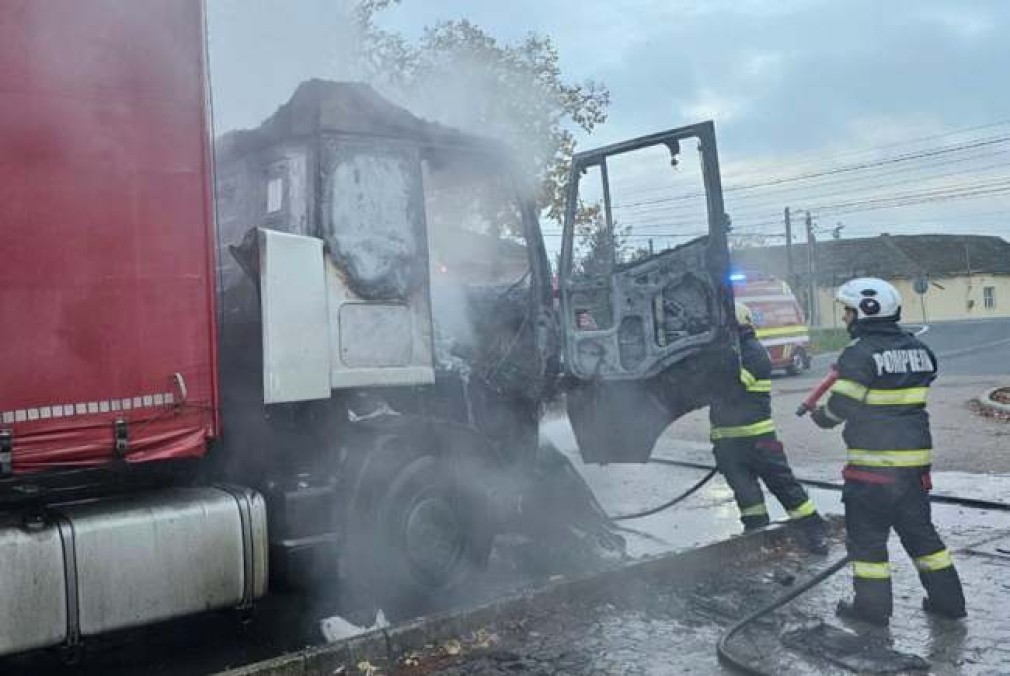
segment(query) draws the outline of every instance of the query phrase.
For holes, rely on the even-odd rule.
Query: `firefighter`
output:
[[[745,532],[770,524],[760,478],[787,511],[796,526],[802,544],[815,553],[826,553],[825,526],[812,501],[793,475],[781,443],[777,438],[771,415],[771,362],[767,351],[757,338],[751,312],[745,304],[736,302],[736,313],[741,349],[741,366],[738,384],[711,401],[710,410],[711,434],[717,466],[733,491]]]
[[[843,437],[848,448],[843,493],[847,531],[847,550],[853,566],[854,600],[838,604],[837,615],[887,626],[892,610],[892,596],[887,541],[893,527],[916,566],[928,596],[922,602],[925,611],[956,619],[966,616],[962,586],[950,555],[932,523],[929,497],[932,442],[926,405],[927,390],[937,373],[937,358],[927,346],[899,327],[901,296],[891,284],[876,278],[858,278],[839,287],[835,298],[844,308],[846,326],[853,340],[837,359],[839,377],[825,406],[818,408],[811,417],[818,426],[828,429],[845,422]]]

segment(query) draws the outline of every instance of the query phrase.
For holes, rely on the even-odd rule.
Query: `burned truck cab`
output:
[[[222,311],[223,361],[238,368],[223,375],[226,394],[229,378],[259,378],[263,404],[318,400],[364,388],[386,388],[385,397],[400,400],[425,388],[438,386],[444,407],[454,398],[455,411],[440,410],[451,418],[488,416],[492,411],[474,410],[474,401],[487,393],[462,390],[488,388],[498,397],[540,400],[549,380],[548,367],[556,350],[546,313],[550,302],[549,269],[528,187],[511,165],[505,147],[419,119],[382,98],[365,84],[312,81],[301,85],[290,101],[257,130],[230,133],[218,141],[217,184]],[[254,360],[262,354],[261,367],[228,358],[233,352]],[[485,420],[489,432],[496,421]]]
[[[419,119],[362,84],[310,81],[258,129],[229,133],[218,140],[216,158],[219,263],[221,396],[227,431],[217,460],[222,477],[261,488],[270,504],[272,560],[275,570],[311,568],[326,576],[318,561],[339,561],[339,570],[372,590],[404,598],[449,584],[488,553],[494,530],[495,494],[515,501],[500,477],[532,461],[537,448],[539,413],[558,363],[548,261],[540,234],[531,190],[513,166],[504,146]]]
[[[423,599],[455,585],[486,560],[497,532],[533,528],[544,541],[561,542],[570,529],[619,548],[597,503],[565,456],[539,445],[539,417],[547,401],[565,386],[568,412],[586,462],[645,462],[663,429],[682,414],[705,405],[723,370],[733,378],[738,368],[722,204],[711,124],[575,155],[561,255],[560,313],[555,305],[549,263],[536,215],[535,190],[501,145],[417,118],[362,84],[310,81],[258,129],[227,134],[217,144],[221,397],[226,433],[217,460],[222,478],[261,489],[269,504],[272,569],[295,579],[329,576],[333,562],[345,583],[386,610],[425,606]],[[626,245],[623,229],[634,222],[613,217],[620,158],[659,148],[665,169],[690,138],[700,141],[702,213],[688,242],[658,237],[659,251]],[[602,197],[592,197],[585,174],[602,176]]]

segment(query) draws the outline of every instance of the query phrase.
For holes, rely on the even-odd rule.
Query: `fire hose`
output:
[[[844,556],[813,577],[741,619],[726,630],[717,643],[717,653],[720,661],[744,673],[760,676],[773,676],[772,672],[766,671],[754,665],[752,661],[734,654],[729,645],[734,636],[750,624],[782,607],[823,582],[842,569],[850,560],[848,556]],[[649,461],[658,464],[707,470],[706,475],[682,494],[656,507],[636,513],[611,517],[615,520],[627,520],[651,515],[674,506],[698,490],[718,473],[717,467],[708,464],[662,458],[654,458]],[[830,370],[795,411],[797,416],[803,416],[815,410],[820,399],[839,378],[837,368],[833,364]],[[1010,503],[970,498],[930,494],[929,498],[931,502],[1002,511],[1010,511]],[[836,491],[843,490],[841,485],[826,481],[796,478],[801,484]]]
[[[759,676],[778,676],[777,672],[765,671],[754,665],[751,661],[734,654],[729,647],[730,640],[745,627],[780,608],[806,592],[820,584],[843,568],[850,561],[849,557],[845,556],[835,562],[809,580],[799,585],[738,621],[723,633],[717,645],[717,653],[720,661],[744,673]],[[1010,512],[1010,504],[1001,502],[951,496],[942,496],[930,495],[930,501],[940,503]],[[841,491],[841,486],[825,482],[804,480],[800,479],[800,483]],[[661,464],[680,464],[673,461]]]
[[[655,507],[641,511],[622,515],[610,516],[611,520],[616,521],[630,520],[647,517],[663,511],[676,505],[697,491],[716,475],[718,471],[717,467],[698,464],[689,464],[689,466],[708,470],[707,474],[685,491],[677,496]],[[815,409],[819,400],[838,379],[838,371],[833,364],[829,373],[811,392],[796,411],[797,416],[802,416]],[[665,461],[657,458],[650,461],[662,464],[676,464],[676,461]]]
[[[803,401],[796,411],[796,415],[801,417],[815,410],[820,399],[835,383],[839,378],[839,373],[836,365],[833,363],[829,369],[829,373],[825,376]]]
[[[824,581],[842,569],[850,560],[846,555],[818,574],[740,620],[723,633],[717,645],[717,653],[720,661],[731,666],[744,673],[759,676],[777,676],[753,665],[751,661],[742,658],[732,652],[729,647],[730,640],[745,627],[764,616],[773,612]]]
[[[771,672],[763,670],[753,665],[751,661],[743,659],[732,652],[729,646],[731,639],[745,627],[764,616],[773,612],[821,583],[842,569],[849,561],[849,557],[845,556],[799,586],[748,615],[733,625],[721,636],[717,646],[717,653],[720,661],[744,673],[760,676],[772,676]],[[830,388],[838,378],[837,368],[833,364],[829,373],[811,392],[795,412],[799,417],[815,410],[819,400]],[[1000,502],[952,496],[929,495],[931,502],[941,503],[1006,511],[1010,511],[1010,504]],[[802,484],[835,490],[841,490],[841,486],[830,482],[798,479]],[[661,459],[654,459],[661,464],[687,464]],[[692,467],[701,468],[705,465],[691,463]]]
[[[706,475],[684,492],[677,496],[655,507],[642,511],[623,515],[611,516],[611,520],[616,521],[628,520],[646,517],[658,513],[674,506],[694,493],[715,476],[718,471],[716,467],[710,467]]]

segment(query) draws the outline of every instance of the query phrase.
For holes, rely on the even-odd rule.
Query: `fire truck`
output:
[[[792,375],[797,375],[809,369],[811,364],[809,331],[801,305],[786,282],[781,279],[738,273],[731,276],[736,299],[748,306],[752,313],[756,327],[756,335],[768,351],[774,369],[781,369]]]
[[[605,523],[567,459],[539,445],[538,424],[544,403],[562,392],[586,462],[642,462],[669,422],[704,403],[707,392],[737,367],[724,217],[713,126],[707,122],[575,155],[556,304],[532,186],[504,145],[420,119],[360,83],[306,82],[260,127],[211,139],[203,7],[199,0],[0,0],[0,222],[5,242],[0,272],[0,585],[6,604],[0,620],[0,655],[79,644],[92,637],[217,609],[249,607],[274,588],[339,588],[341,607],[404,613],[421,612],[432,595],[467,582],[485,563],[496,535],[513,528],[534,529],[549,540]],[[584,171],[634,149],[661,146],[675,156],[681,141],[697,142],[704,160],[709,234],[629,265],[614,265],[591,279],[572,274],[573,221]],[[578,325],[573,311],[589,299],[610,313],[591,332]],[[557,508],[564,496],[583,501],[574,511]]]

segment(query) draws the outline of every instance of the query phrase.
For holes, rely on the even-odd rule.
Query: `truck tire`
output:
[[[797,349],[793,354],[789,365],[786,370],[789,375],[798,375],[810,368],[811,363],[810,358],[803,349]]]
[[[377,440],[373,452],[379,455],[367,467],[348,514],[348,564],[345,570],[355,588],[354,596],[384,611],[387,618],[394,620],[423,614],[434,609],[486,563],[494,536],[486,518],[488,507],[480,495],[465,491],[446,459],[421,451],[409,452],[406,440],[398,435],[384,435]]]

